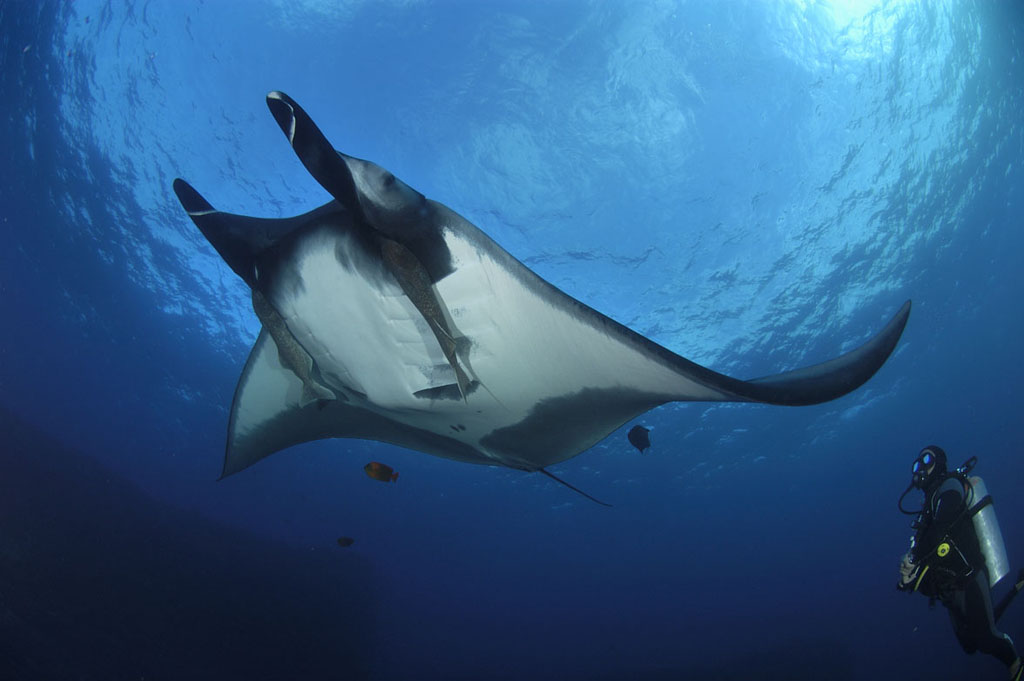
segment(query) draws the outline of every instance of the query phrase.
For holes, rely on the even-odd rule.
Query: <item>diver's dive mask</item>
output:
[[[923,488],[926,482],[935,466],[936,458],[933,452],[929,449],[924,449],[913,463],[912,468],[912,487]]]
[[[937,446],[932,445],[923,448],[918,455],[912,465],[912,477],[911,486],[924,490],[935,480],[945,475],[947,470],[947,459],[945,451]]]
[[[945,475],[946,471],[946,456],[944,450],[936,446],[927,446],[921,450],[912,465],[912,478],[910,483],[899,499],[898,506],[901,512],[910,515],[920,512],[905,510],[902,505],[904,497],[914,488],[925,490],[933,479]]]

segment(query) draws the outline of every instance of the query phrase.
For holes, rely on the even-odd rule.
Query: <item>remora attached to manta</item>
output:
[[[173,188],[189,216],[230,267],[248,284],[262,329],[239,380],[232,405],[222,477],[240,471],[272,453],[303,442],[325,438],[357,438],[381,441],[459,461],[537,471],[583,452],[630,419],[670,401],[729,401],[805,406],[835,399],[859,387],[880,368],[895,348],[909,317],[909,300],[877,335],[851,352],[821,364],[747,381],[725,376],[687,360],[579,302],[535,274],[469,222],[444,205],[427,199],[376,164],[337,152],[307,114],[284,93],[271,92],[266,103],[304,166],[334,200],[303,215],[284,219],[251,218],[217,211],[185,181],[176,178]]]

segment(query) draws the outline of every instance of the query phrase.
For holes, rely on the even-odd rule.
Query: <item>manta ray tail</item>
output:
[[[590,500],[605,507],[612,507],[612,505],[601,501],[577,488],[576,487],[561,479],[543,468],[539,468],[538,471],[550,478]]]

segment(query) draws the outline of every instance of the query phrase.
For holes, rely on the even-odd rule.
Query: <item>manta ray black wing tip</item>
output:
[[[744,398],[776,405],[799,406],[818,404],[846,395],[864,384],[883,366],[895,349],[909,319],[911,303],[908,299],[881,331],[860,346],[840,356],[822,363],[741,383],[736,393]]]
[[[607,507],[612,507],[612,505],[599,500],[561,479],[543,468],[539,468],[538,471],[550,478],[576,492],[586,498],[600,505]]]
[[[179,201],[185,210],[190,216],[194,216],[212,212],[216,209],[189,184],[181,178],[176,178],[173,182],[172,187]]]
[[[301,111],[292,99],[282,92],[278,91],[272,91],[266,95],[266,103],[271,113],[281,129],[287,136],[290,144],[294,145],[297,111]]]

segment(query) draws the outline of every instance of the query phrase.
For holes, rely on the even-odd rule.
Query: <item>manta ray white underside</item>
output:
[[[575,300],[528,269],[472,224],[442,204],[430,201],[375,164],[336,152],[307,114],[282,92],[268,94],[267,103],[302,163],[334,200],[306,214],[288,219],[251,218],[217,211],[188,184],[176,179],[173,187],[186,212],[227,263],[253,290],[253,307],[263,326],[238,383],[231,411],[223,476],[235,473],[273,453],[299,443],[324,438],[359,438],[381,441],[456,460],[533,471],[578,455],[636,416],[669,401],[737,401],[799,406],[833,400],[859,387],[879,369],[892,352],[910,315],[908,301],[876,336],[854,351],[819,365],[748,381],[724,376],[685,359]]]

